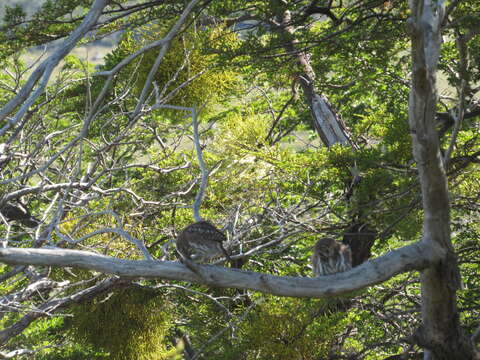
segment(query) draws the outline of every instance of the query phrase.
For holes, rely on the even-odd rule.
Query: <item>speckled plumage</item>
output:
[[[331,238],[323,238],[318,240],[314,247],[314,251],[312,257],[313,272],[315,276],[322,276],[350,270],[352,266],[351,253],[349,246],[340,243]]]
[[[225,256],[229,258],[228,254],[222,244],[226,240],[226,236],[212,224],[210,222],[202,220],[192,224],[183,229],[177,237],[176,245],[178,252],[184,257],[199,262],[207,262],[212,259],[218,257]]]

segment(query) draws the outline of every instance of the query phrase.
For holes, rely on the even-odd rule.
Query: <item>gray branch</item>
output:
[[[203,158],[203,154],[200,142],[199,133],[197,112],[195,107],[186,107],[164,104],[162,105],[160,104],[155,106],[155,108],[167,108],[177,110],[182,110],[191,112],[194,140],[195,147],[198,161],[201,171],[201,180],[200,187],[194,201],[193,208],[193,214],[196,221],[201,221],[200,208],[207,185],[208,181],[209,172],[206,166],[205,162]]]
[[[194,217],[196,221],[201,221],[202,219],[200,215],[200,208],[203,198],[208,181],[209,172],[204,161],[202,149],[200,143],[198,125],[198,120],[196,110],[194,107],[192,110],[192,114],[193,128],[195,147],[199,164],[201,171],[202,176],[201,179],[200,187],[196,196],[195,201],[193,205],[193,209]]]
[[[6,202],[11,200],[16,199],[28,194],[36,194],[44,192],[52,191],[56,191],[68,188],[72,188],[87,189],[90,184],[85,182],[86,183],[78,182],[71,182],[67,183],[63,183],[47,185],[43,185],[32,187],[28,187],[12,192],[0,199],[0,206]]]
[[[110,289],[114,286],[122,282],[122,281],[115,277],[106,279],[95,285],[71,295],[49,301],[42,305],[39,309],[29,312],[18,321],[12,325],[0,331],[0,345],[4,344],[11,338],[19,334],[33,322],[40,317],[44,317],[51,313],[55,312],[70,305],[87,299],[98,294],[106,291]]]
[[[16,108],[21,105],[20,108],[13,118],[8,121],[0,130],[0,136],[4,134],[10,127],[20,122],[23,116],[29,108],[42,93],[46,86],[53,70],[58,64],[75,46],[96,23],[108,1],[106,0],[95,0],[89,12],[85,17],[80,26],[74,30],[61,46],[50,56],[42,62],[32,74],[26,83],[15,97],[8,102],[0,111],[0,120],[4,119]],[[40,80],[39,86],[33,91],[34,87]]]
[[[210,265],[198,265],[202,272],[202,279],[179,262],[161,261],[154,262],[146,260],[126,260],[96,254],[91,252],[61,249],[4,248],[0,249],[0,262],[13,265],[24,265],[28,264],[45,266],[76,267],[131,278],[153,278],[169,280],[185,281],[219,287],[224,287],[253,290],[281,296],[309,298],[317,298],[342,294],[383,282],[396,275],[407,271],[424,269],[444,255],[434,251],[427,242],[422,241],[390,252],[380,257],[367,262],[349,271],[333,275],[314,278],[289,276],[283,277]]]

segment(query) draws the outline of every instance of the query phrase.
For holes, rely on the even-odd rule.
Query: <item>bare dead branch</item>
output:
[[[85,189],[89,187],[88,183],[73,182],[75,183],[62,183],[50,185],[42,185],[33,187],[29,187],[18,190],[10,193],[6,195],[0,199],[0,206],[6,202],[11,200],[16,199],[28,194],[37,194],[43,192],[56,191],[67,188],[74,188]]]
[[[194,201],[193,208],[193,214],[196,221],[201,221],[200,209],[201,205],[208,181],[209,172],[204,161],[203,157],[203,153],[200,142],[198,126],[198,117],[197,112],[195,107],[186,107],[164,104],[162,105],[160,104],[155,107],[160,108],[166,108],[178,110],[188,111],[191,113],[195,147],[196,151],[197,157],[201,171],[201,181],[200,186]]]
[[[19,92],[17,96],[10,100],[0,111],[0,121],[5,119],[16,107],[21,106],[15,116],[6,123],[0,130],[0,136],[4,134],[9,128],[16,125],[22,118],[28,109],[43,92],[54,69],[58,64],[74,47],[78,42],[96,23],[108,1],[106,0],[95,0],[89,12],[84,19],[79,27],[74,30],[71,34],[57,50],[39,65]],[[32,91],[39,80],[40,82],[39,86],[32,93]]]
[[[103,280],[103,281],[95,285],[71,295],[60,298],[54,299],[43,304],[36,310],[28,313],[18,321],[12,325],[0,331],[0,345],[4,344],[11,338],[19,334],[35,320],[42,317],[45,317],[74,303],[77,303],[90,298],[98,294],[106,291],[124,281],[114,277]]]
[[[336,295],[356,290],[382,282],[400,273],[413,270],[421,270],[443,256],[423,242],[419,242],[390,252],[380,257],[367,262],[349,271],[329,276],[314,278],[292,277],[282,277],[266,274],[208,265],[198,265],[205,276],[199,278],[180,262],[162,261],[153,262],[145,260],[124,260],[96,254],[91,252],[60,249],[40,249],[8,248],[0,249],[0,261],[8,264],[23,265],[29,264],[68,267],[77,267],[130,278],[159,278],[167,280],[174,280],[194,282],[219,287],[227,287],[253,290],[276,295],[294,297],[310,297],[317,298]]]

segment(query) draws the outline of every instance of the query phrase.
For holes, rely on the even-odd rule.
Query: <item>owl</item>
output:
[[[226,236],[212,224],[210,222],[202,220],[192,224],[183,229],[177,238],[176,244],[177,250],[184,258],[198,262],[207,262],[218,257],[224,256],[229,260],[231,260],[222,243],[226,240]]]
[[[40,221],[30,214],[26,207],[19,203],[16,205],[9,204],[7,203],[0,208],[0,213],[9,221],[16,221],[28,227],[33,228],[39,225]]]
[[[313,272],[315,276],[320,276],[332,274],[349,270],[352,266],[351,253],[349,246],[340,243],[331,238],[322,238],[315,243],[312,259]]]

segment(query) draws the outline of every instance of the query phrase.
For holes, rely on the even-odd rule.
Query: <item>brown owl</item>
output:
[[[222,243],[226,240],[226,236],[212,224],[210,222],[202,220],[188,226],[178,235],[176,243],[177,250],[184,258],[198,262],[207,262],[214,258],[224,256],[230,261],[230,258]]]
[[[40,221],[30,214],[26,207],[19,203],[16,205],[9,204],[7,203],[0,208],[0,213],[9,221],[16,221],[20,223],[25,226],[32,228],[38,226],[40,223]]]
[[[315,276],[320,276],[332,274],[345,271],[351,269],[351,252],[349,246],[340,243],[331,238],[322,238],[314,245],[314,252],[312,256],[312,260],[313,272]]]

